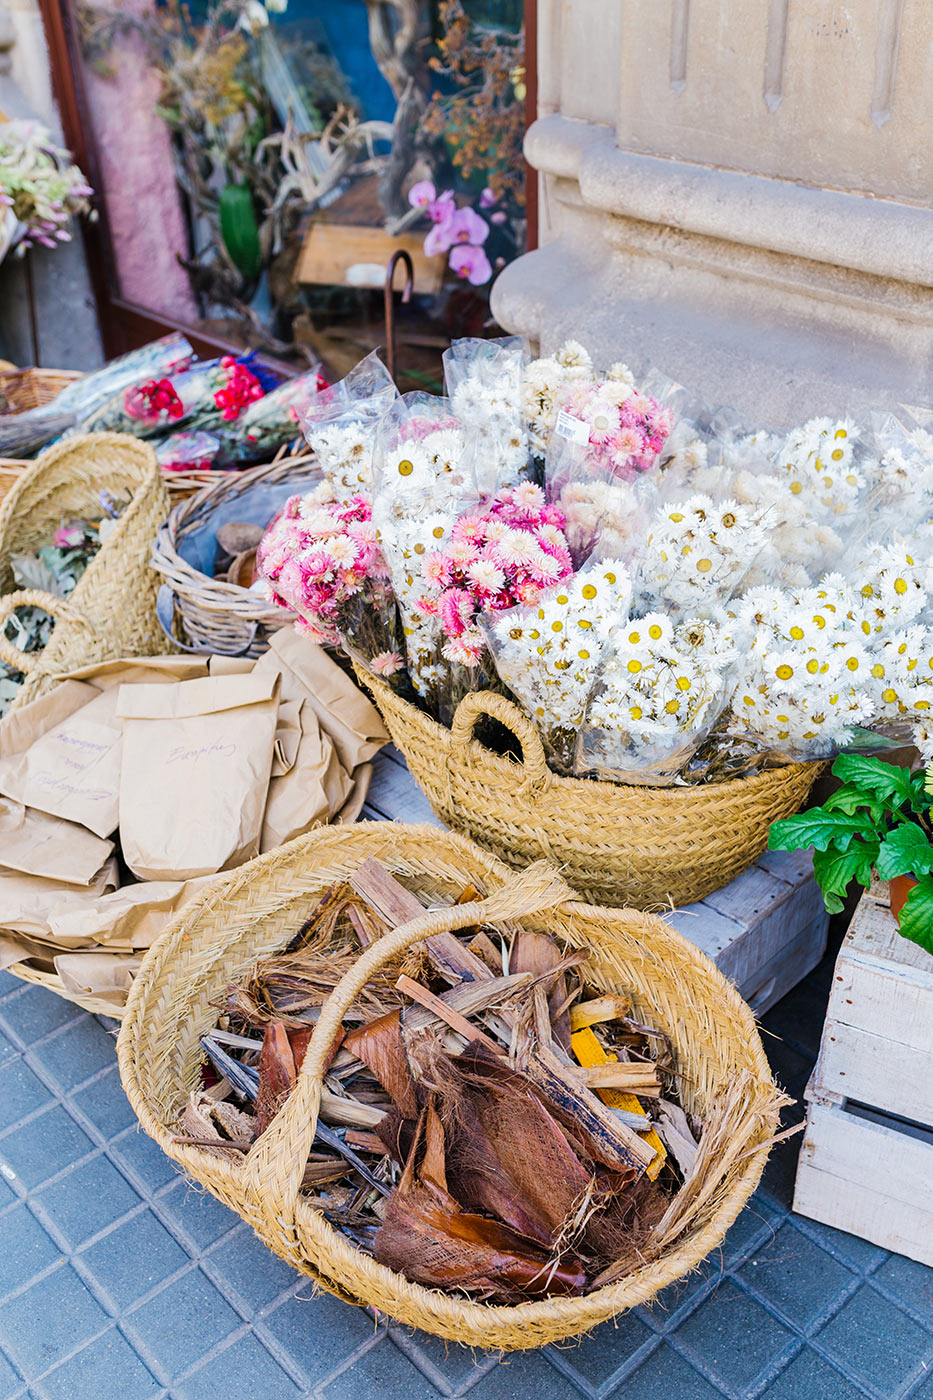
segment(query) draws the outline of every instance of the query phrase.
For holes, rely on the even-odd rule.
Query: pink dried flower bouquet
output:
[[[371,518],[371,502],[360,494],[343,503],[314,501],[313,495],[291,497],[266,532],[257,550],[257,571],[269,586],[274,601],[299,613],[302,630],[322,645],[340,645],[377,673],[387,678],[403,670],[403,652],[398,627],[395,600]]]
[[[453,526],[448,540],[438,549],[425,555],[421,573],[424,591],[417,604],[423,612],[438,619],[444,637],[443,656],[449,662],[475,668],[489,656],[479,622],[483,614],[537,601],[541,594],[572,573],[572,560],[563,531],[564,513],[557,504],[547,504],[541,487],[526,481],[500,493],[484,508],[461,516]]]
[[[580,425],[577,441],[585,447],[584,472],[603,477],[633,476],[653,466],[673,426],[673,413],[650,396],[639,392],[624,381],[610,379],[603,382],[572,384],[563,399],[563,411]]]

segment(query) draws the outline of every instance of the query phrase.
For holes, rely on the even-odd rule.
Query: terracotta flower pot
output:
[[[889,899],[891,911],[898,920],[901,912],[911,891],[918,882],[912,875],[901,875],[889,880]]]

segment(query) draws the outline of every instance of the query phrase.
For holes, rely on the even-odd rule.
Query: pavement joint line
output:
[[[387,1329],[387,1336],[392,1343],[443,1396],[450,1397],[453,1389],[448,1379],[438,1367],[425,1355],[421,1354],[416,1342],[405,1333],[404,1329],[390,1324]]]
[[[792,1220],[794,1226],[812,1242],[852,1272],[867,1281],[871,1276],[892,1255],[887,1251],[882,1251],[866,1265],[856,1263],[844,1253],[844,1248],[834,1242],[820,1236],[825,1227],[803,1215],[787,1211],[788,1218]]]
[[[905,1393],[905,1400],[909,1400],[925,1383],[933,1373],[933,1366],[927,1366],[921,1369],[921,1373],[911,1385],[909,1389]]]
[[[806,1341],[814,1336],[835,1317],[864,1284],[864,1280],[854,1274],[842,1291],[827,1303],[826,1308],[804,1325],[785,1312],[766,1294],[760,1291],[746,1278],[734,1280],[750,1297],[782,1323],[800,1333]]]
[[[933,1336],[933,1316],[923,1313],[917,1309],[894,1290],[874,1276],[867,1276],[864,1281],[872,1290],[876,1292],[886,1301],[905,1313]],[[931,1303],[933,1303],[933,1287],[931,1287]]]
[[[193,1362],[169,1380],[159,1382],[172,1388],[183,1386],[201,1370],[252,1332],[249,1322],[241,1320],[241,1325],[233,1329]],[[159,1367],[161,1374],[167,1374],[164,1364]]]
[[[95,1245],[137,1216],[143,1214],[148,1208],[147,1202],[141,1199],[136,1206],[131,1206],[124,1214],[101,1228],[98,1232],[88,1237],[73,1249],[64,1232],[50,1214],[41,1199],[41,1195],[38,1193],[26,1199],[27,1208],[56,1245],[71,1257],[79,1255]]]
[[[871,1400],[901,1400],[915,1385],[918,1377],[912,1372],[897,1392],[877,1389],[868,1377],[858,1374],[853,1367],[835,1353],[830,1351],[820,1340],[820,1333],[810,1340],[809,1345],[823,1360],[831,1365],[858,1388]],[[918,1363],[918,1369],[923,1363]]]
[[[316,1396],[336,1379],[352,1368],[355,1364],[384,1340],[387,1335],[386,1327],[382,1324],[373,1336],[368,1338],[357,1346],[353,1352],[323,1377],[316,1381],[311,1388],[311,1394]],[[359,1400],[369,1400],[361,1396]]]
[[[25,1054],[36,1047],[40,1047],[93,1019],[89,1012],[82,1012],[43,1035],[29,1040],[24,1039],[14,1024],[10,1023],[4,1014],[4,1006],[9,1003],[0,1001],[0,1030]]]
[[[490,1355],[486,1353],[481,1362],[475,1363],[475,1370],[473,1375],[466,1378],[460,1385],[455,1387],[451,1393],[455,1400],[462,1400],[477,1386],[500,1364],[502,1352]]]
[[[802,1337],[793,1337],[778,1354],[779,1365],[775,1367],[768,1365],[755,1375],[741,1393],[723,1377],[718,1376],[702,1354],[697,1352],[674,1331],[665,1340],[676,1353],[729,1400],[753,1400],[787,1368],[806,1344]]]

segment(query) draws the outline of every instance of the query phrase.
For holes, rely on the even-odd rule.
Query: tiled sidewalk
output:
[[[309,1285],[266,1251],[239,1219],[208,1195],[189,1186],[150,1140],[138,1131],[117,1075],[112,1035],[97,1021],[54,996],[0,974],[0,1400],[301,1400],[422,1400],[470,1394],[472,1400],[547,1400],[614,1397],[618,1400],[856,1400],[933,1400],[933,1271],[788,1213],[798,1138],[777,1149],[762,1187],[715,1257],[688,1281],[667,1291],[657,1303],[606,1325],[579,1345],[497,1359],[383,1325],[326,1295],[312,1299]],[[832,958],[765,1018],[766,1042],[780,1080],[800,1096],[817,1048]]]

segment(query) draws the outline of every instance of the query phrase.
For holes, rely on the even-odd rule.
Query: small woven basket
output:
[[[142,1126],[188,1173],[248,1221],[274,1251],[325,1289],[351,1303],[375,1307],[404,1323],[470,1346],[512,1349],[536,1347],[579,1334],[651,1297],[694,1268],[719,1244],[759,1182],[783,1100],[772,1081],[752,1014],[733,987],[704,955],[657,916],[581,904],[554,871],[540,863],[517,875],[463,838],[433,827],[365,822],[345,829],[324,828],[256,860],[211,885],[153,944],[131,989],[117,1046],[123,1083]],[[704,1139],[718,1115],[729,1114],[723,1149],[701,1151],[688,1203],[668,1214],[637,1272],[587,1295],[501,1306],[474,1302],[413,1283],[364,1254],[327,1222],[313,1194],[298,1190],[316,1127],[324,1069],[344,1012],[372,974],[417,942],[440,931],[504,920],[553,935],[568,948],[588,950],[587,981],[601,991],[632,994],[635,1009],[672,1039],[684,1106],[705,1121]],[[244,1159],[175,1141],[187,1096],[200,1085],[203,1054],[198,1039],[214,1026],[228,985],[291,940],[326,887],[349,876],[367,857],[375,857],[410,886],[442,905],[376,941],[343,978],[322,1009],[293,1094]],[[471,882],[488,893],[485,903],[448,907]]]
[[[371,691],[394,743],[404,754],[412,774],[440,819],[517,868],[543,856],[556,864],[576,890],[599,902],[648,909],[691,903],[728,884],[766,849],[770,824],[799,810],[821,768],[819,764],[788,765],[719,784],[676,787],[635,786],[555,775],[548,768],[541,741],[532,723],[512,701],[491,692],[470,693],[461,702],[449,730],[394,692],[386,683],[357,667],[357,678]],[[497,720],[516,737],[524,758],[520,765],[471,738],[476,724],[484,715]]]
[[[155,532],[167,513],[168,502],[155,453],[149,444],[127,435],[104,433],[68,438],[47,449],[20,476],[0,506],[0,650],[0,658],[28,676],[12,704],[21,706],[52,688],[58,675],[80,667],[122,657],[176,651],[158,624],[155,605],[158,579],[149,562]],[[97,519],[103,514],[99,496],[103,488],[116,497],[131,496],[129,503],[67,600],[36,590],[14,591],[11,556],[32,552],[47,543],[64,518],[74,516]],[[22,653],[5,637],[5,622],[18,607],[38,606],[53,616],[56,624],[46,648],[36,653]]]
[[[0,371],[0,402],[5,402],[4,414],[18,414],[49,403],[66,387],[84,376],[79,372],[31,367]]]
[[[270,635],[295,621],[294,614],[240,586],[214,577],[191,561],[195,555],[212,564],[216,529],[228,522],[247,519],[264,526],[292,494],[308,491],[322,479],[313,455],[297,457],[284,457],[273,465],[217,475],[207,487],[174,507],[158,531],[151,559],[163,580],[159,593],[159,618],[164,628],[172,633],[177,619],[184,638],[180,645],[187,651],[258,657],[268,648]]]

